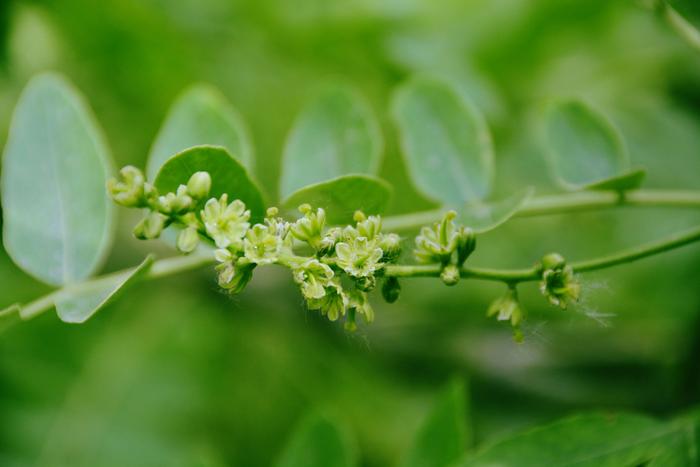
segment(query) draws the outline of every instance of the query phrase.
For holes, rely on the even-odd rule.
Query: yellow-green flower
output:
[[[250,211],[245,209],[245,204],[239,200],[235,200],[229,205],[227,201],[227,195],[223,194],[218,200],[214,198],[208,200],[201,212],[201,217],[207,233],[214,241],[218,248],[223,248],[232,247],[238,250],[242,248],[244,237],[249,228]]]
[[[345,271],[348,275],[355,277],[364,277],[372,274],[383,266],[380,262],[383,255],[383,251],[374,241],[370,241],[365,237],[356,237],[350,243],[342,242],[336,244],[337,265]]]
[[[299,284],[302,294],[306,300],[322,299],[326,294],[326,290],[334,276],[332,269],[327,265],[315,259],[310,259],[293,269],[293,276],[296,283]]]

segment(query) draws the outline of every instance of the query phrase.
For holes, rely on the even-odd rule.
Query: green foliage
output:
[[[493,152],[488,128],[476,109],[454,90],[444,83],[426,78],[414,78],[399,88],[394,95],[392,111],[399,129],[402,150],[410,176],[418,189],[430,199],[455,207],[461,206],[467,202],[485,199],[490,194],[494,168]]]
[[[292,434],[279,460],[275,465],[279,467],[352,467],[358,465],[356,450],[345,429],[337,421],[317,413],[311,413],[301,421]]]
[[[192,175],[197,172],[207,172],[211,175],[212,181],[210,196],[217,198],[226,193],[234,199],[241,199],[251,211],[251,218],[255,221],[261,220],[264,214],[264,206],[262,194],[246,169],[223,148],[214,146],[197,146],[183,151],[171,157],[160,169],[154,181],[154,186],[162,193],[176,192],[180,185],[186,184]]]
[[[58,316],[63,321],[69,323],[83,323],[117,299],[127,288],[140,280],[149,272],[154,260],[153,256],[148,256],[144,261],[132,270],[105,277],[78,288],[65,288],[56,298],[55,305]]]
[[[645,173],[642,169],[629,172],[629,158],[625,144],[619,131],[602,115],[581,101],[570,100],[553,103],[547,111],[546,128],[547,151],[552,170],[558,181],[564,188],[573,189],[585,188],[626,190],[637,188],[643,180]]]
[[[282,197],[287,197],[300,188],[349,174],[376,174],[379,168],[383,144],[380,129],[371,109],[362,96],[354,89],[344,85],[329,85],[311,102],[302,111],[289,134],[282,161],[282,173],[280,189]]]
[[[440,394],[438,398],[416,436],[412,446],[407,452],[400,464],[404,467],[448,467],[463,456],[467,446],[471,444],[471,433],[465,421],[467,410],[465,403],[465,395],[466,387],[463,381],[455,380]]]
[[[2,194],[4,213],[3,236],[5,248],[19,266],[38,279],[53,285],[60,285],[79,281],[88,277],[98,268],[110,245],[112,229],[112,208],[104,189],[110,169],[109,157],[100,132],[81,96],[64,78],[53,74],[43,74],[32,79],[22,94],[16,109],[3,159]]]
[[[688,466],[697,461],[697,453],[686,450],[684,454],[695,458],[676,457],[679,444],[687,449],[688,424],[663,423],[642,415],[593,413],[574,416],[545,426],[533,429],[496,443],[468,457],[458,465],[463,467],[512,466],[522,467],[547,465],[556,466],[571,465],[597,467],[612,467],[642,465],[651,461],[653,465]],[[660,458],[671,462],[658,464]]]
[[[294,209],[303,203],[307,203],[326,209],[328,222],[338,224],[345,224],[351,222],[355,211],[359,210],[371,215],[378,214],[383,214],[389,203],[392,193],[391,186],[381,179],[367,175],[345,175],[334,179],[307,186],[296,191],[282,202],[282,206],[289,210]]]
[[[534,193],[534,189],[530,188],[526,188],[511,195],[505,198],[488,202],[476,201],[466,204],[458,213],[458,219],[460,223],[470,226],[476,233],[484,233],[494,229],[500,226],[509,220],[524,206]]]
[[[222,146],[250,171],[253,167],[253,149],[248,130],[239,114],[216,88],[201,83],[185,90],[177,99],[170,110],[154,142],[148,159],[147,174],[149,179],[154,179],[162,165],[173,155],[193,146],[206,145]]]

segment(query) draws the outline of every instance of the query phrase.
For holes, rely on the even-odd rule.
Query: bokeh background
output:
[[[548,306],[531,283],[520,291],[529,313],[523,345],[513,343],[510,329],[484,317],[487,305],[501,291],[498,285],[466,281],[451,289],[429,279],[411,280],[397,304],[385,305],[375,293],[376,322],[353,335],[307,311],[285,270],[261,269],[245,293],[233,298],[219,292],[209,270],[141,284],[83,326],[62,324],[52,312],[0,333],[0,466],[263,466],[275,461],[296,423],[310,410],[320,410],[344,421],[365,466],[393,465],[409,444],[439,390],[454,375],[469,380],[468,414],[478,443],[571,413],[594,408],[629,409],[667,417],[700,403],[700,246],[692,246],[641,262],[583,276],[585,301],[567,312]],[[428,72],[454,79],[485,114],[495,139],[498,170],[496,196],[532,184],[541,193],[555,192],[533,130],[540,106],[550,97],[581,96],[607,113],[624,132],[634,164],[649,168],[648,187],[700,188],[700,57],[656,17],[633,0],[384,0],[254,0],[0,0],[0,145],[5,141],[9,118],[21,88],[38,70],[53,69],[67,74],[87,96],[105,132],[118,165],[143,165],[151,143],[174,97],[190,83],[204,81],[219,87],[245,118],[255,140],[256,174],[272,203],[277,199],[280,158],[287,132],[301,106],[326,80],[341,78],[362,89],[382,122],[386,145],[381,175],[395,186],[392,214],[431,207],[409,186],[387,110],[392,89],[414,72]],[[632,208],[515,220],[481,238],[473,265],[525,267],[552,249],[574,260],[607,253],[698,224],[700,212]],[[131,239],[132,215],[122,209],[115,245],[104,271],[135,265],[151,250],[168,255],[167,247]],[[0,307],[33,299],[48,290],[19,270],[0,249]]]

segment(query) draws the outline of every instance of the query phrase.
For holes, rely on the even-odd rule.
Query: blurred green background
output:
[[[484,317],[487,305],[501,290],[497,285],[466,281],[449,290],[434,280],[412,279],[397,304],[385,305],[375,296],[377,321],[353,335],[307,311],[286,272],[262,269],[244,294],[232,298],[219,292],[210,270],[142,284],[83,326],[62,324],[52,312],[0,334],[0,466],[255,466],[273,463],[300,417],[314,408],[344,420],[366,466],[393,465],[407,447],[440,388],[455,374],[470,380],[469,412],[477,443],[576,411],[597,408],[631,409],[667,417],[700,403],[700,246],[696,245],[634,264],[583,276],[585,302],[566,313],[545,304],[532,283],[520,291],[529,313],[523,345],[513,343],[510,329]],[[0,144],[6,139],[8,121],[21,88],[32,74],[48,68],[66,73],[86,95],[105,131],[117,164],[143,166],[152,141],[174,97],[189,84],[203,80],[220,88],[243,115],[254,135],[256,174],[272,203],[277,199],[280,158],[287,132],[301,106],[326,80],[341,78],[362,89],[382,122],[386,145],[381,175],[396,186],[392,214],[431,207],[408,184],[387,110],[392,89],[414,72],[428,72],[454,79],[486,115],[497,149],[497,194],[507,194],[523,186],[535,185],[540,193],[554,192],[533,129],[539,108],[550,97],[582,96],[610,115],[625,135],[634,164],[649,168],[648,187],[700,188],[700,57],[659,20],[633,0],[405,0],[369,1],[308,0],[244,1],[218,0],[0,0]],[[700,222],[698,211],[629,209],[515,220],[481,238],[473,265],[525,267],[552,249],[575,261],[651,240]],[[120,228],[105,271],[137,264],[149,250],[168,255],[166,247],[131,239],[132,214],[120,209]],[[24,274],[0,250],[0,307],[36,297],[48,290]]]

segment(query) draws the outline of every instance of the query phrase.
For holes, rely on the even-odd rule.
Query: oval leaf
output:
[[[145,276],[153,263],[153,256],[148,256],[142,263],[132,270],[115,275],[107,276],[99,280],[85,284],[78,288],[67,288],[60,292],[55,303],[57,314],[62,321],[69,323],[83,323],[99,311],[114,301],[118,296],[125,289]]]
[[[248,130],[239,114],[216,88],[201,83],[188,89],[175,101],[166,118],[151,149],[147,166],[148,179],[153,179],[163,164],[173,155],[193,146],[204,145],[213,145],[225,147],[241,164],[251,170],[253,166],[253,150]]]
[[[352,223],[354,211],[360,210],[369,215],[376,214],[382,214],[387,207],[392,194],[391,186],[382,179],[365,175],[347,175],[324,182],[311,185],[296,191],[282,203],[283,207],[288,210],[296,209],[301,204],[307,203],[314,207],[320,207],[325,208],[328,222],[336,224]]]
[[[110,170],[109,156],[100,132],[86,104],[76,90],[62,77],[52,74],[43,74],[32,79],[22,94],[14,114],[3,161],[2,194],[4,213],[4,244],[9,254],[20,267],[33,276],[50,284],[59,285],[81,280],[91,275],[99,266],[110,244],[113,218],[112,204],[107,197],[105,186]]]
[[[638,175],[629,174],[629,160],[625,145],[619,132],[604,116],[581,101],[569,100],[552,104],[547,112],[545,133],[550,165],[557,180],[565,189],[598,188],[606,183],[612,183],[612,186],[624,186],[628,182],[641,181]],[[610,179],[617,179],[616,183]]]
[[[383,146],[380,128],[368,104],[360,94],[353,89],[346,86],[337,85],[326,88],[318,97],[305,107],[297,119],[287,141],[282,162],[281,197],[288,197],[295,191],[308,185],[320,182],[351,173],[368,174],[376,174],[378,170]]]
[[[466,467],[484,467],[497,465],[503,467],[530,467],[573,465],[584,467],[614,467],[643,464],[659,453],[665,443],[671,441],[667,436],[672,435],[667,426],[647,417],[631,414],[610,415],[606,414],[587,414],[572,417],[538,428],[523,433],[497,443],[470,457],[459,465]]]
[[[276,466],[281,467],[349,467],[357,465],[357,456],[352,444],[344,432],[336,422],[317,414],[313,414],[305,418],[294,431]]]
[[[210,197],[218,197],[227,192],[230,201],[237,199],[243,201],[251,212],[251,221],[256,222],[261,221],[264,215],[264,204],[262,196],[256,184],[248,174],[247,170],[222,147],[212,146],[198,146],[188,149],[170,158],[158,172],[154,184],[160,193],[175,192],[180,184],[186,184],[192,174],[198,171],[207,171],[211,175],[212,181]]]
[[[491,139],[486,124],[478,112],[447,84],[437,81],[423,78],[412,80],[398,89],[393,100],[393,114],[399,130],[402,150],[410,176],[417,188],[432,200],[457,207],[467,202],[484,199],[490,192],[494,165]]]

